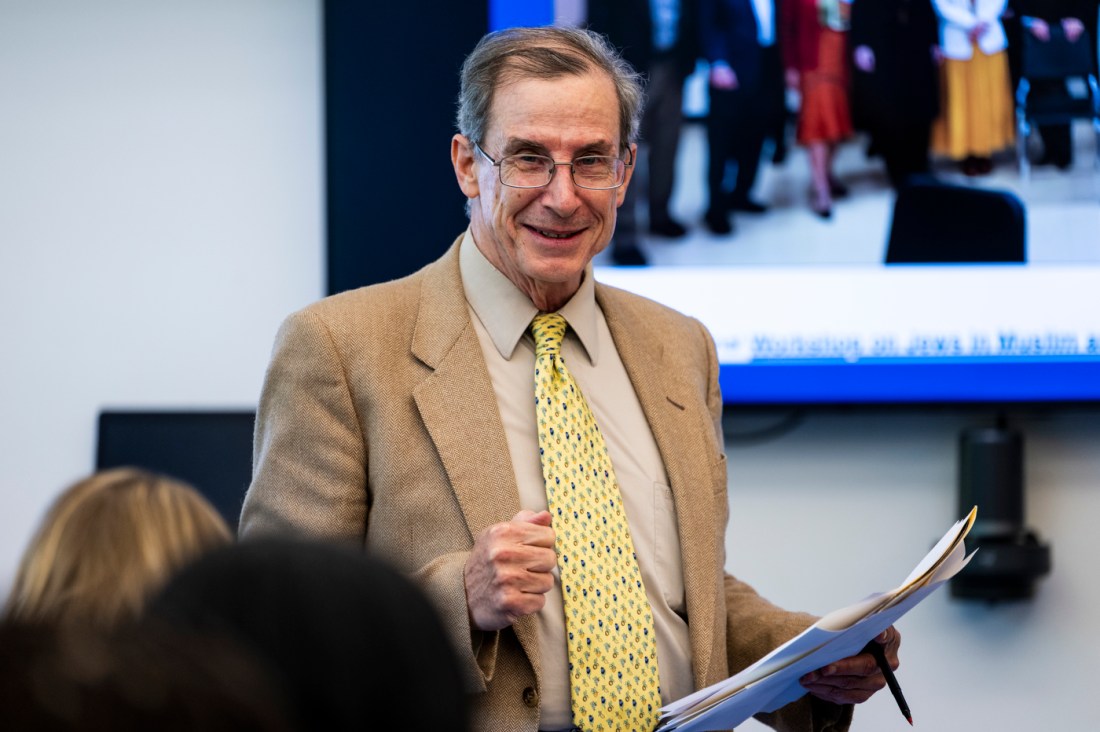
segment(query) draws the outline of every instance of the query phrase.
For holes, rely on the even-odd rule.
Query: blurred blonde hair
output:
[[[231,543],[233,537],[226,522],[194,488],[182,482],[134,468],[118,468],[97,473],[71,486],[54,501],[24,554],[4,614],[22,621],[93,625],[109,629],[140,614],[148,597],[159,589],[171,574],[206,550]]]

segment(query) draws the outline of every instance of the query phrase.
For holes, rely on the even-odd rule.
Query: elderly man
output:
[[[606,35],[633,68],[646,77],[646,103],[640,126],[642,170],[646,171],[645,187],[640,179],[626,191],[610,253],[613,261],[621,265],[644,265],[648,261],[639,246],[638,229],[639,191],[644,189],[650,233],[671,239],[681,238],[688,229],[671,215],[670,206],[675,186],[677,154],[681,135],[684,85],[701,55],[698,10],[699,0],[587,0],[589,28]]]
[[[723,571],[727,497],[715,345],[700,323],[652,302],[593,282],[591,259],[609,243],[630,176],[642,93],[633,73],[599,35],[578,29],[511,29],[486,35],[465,62],[451,156],[459,187],[468,200],[470,227],[438,261],[404,279],[334,296],[290,316],[278,335],[258,414],[255,474],[241,515],[244,536],[287,529],[361,546],[398,564],[431,593],[463,661],[477,730],[653,730],[660,705],[731,674],[804,628],[812,618],[781,610]],[[864,700],[885,683],[866,653],[838,662],[803,679],[809,695],[765,720],[787,730],[845,729],[854,703]],[[891,628],[882,639],[895,665],[898,635]]]

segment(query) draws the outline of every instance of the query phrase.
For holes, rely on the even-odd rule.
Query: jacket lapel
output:
[[[426,268],[423,279],[419,310],[411,347],[413,355],[434,371],[413,390],[413,396],[425,427],[439,455],[464,516],[471,538],[492,524],[509,520],[520,510],[518,489],[509,450],[492,383],[476,333],[471,322],[459,271],[458,242],[440,260]],[[534,615],[516,621],[513,628],[530,660],[538,671],[537,639]]]
[[[719,581],[713,574],[722,568],[712,567],[717,551],[710,498],[712,480],[707,456],[684,449],[686,445],[707,444],[705,435],[698,434],[709,422],[709,414],[703,420],[692,406],[699,403],[698,390],[676,376],[675,369],[669,368],[665,334],[661,333],[614,290],[597,285],[596,296],[605,316],[617,350],[632,383],[657,445],[669,479],[676,509],[691,642],[693,672],[697,687],[706,679],[713,649],[714,593]]]

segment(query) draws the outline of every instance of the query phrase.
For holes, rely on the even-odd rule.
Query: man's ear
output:
[[[479,194],[479,184],[475,157],[476,153],[471,142],[464,135],[456,134],[452,138],[451,157],[458,185],[468,199],[476,198]]]
[[[629,160],[633,163],[626,168],[626,176],[623,185],[618,188],[616,192],[616,207],[621,206],[625,198],[626,192],[637,164],[637,144],[633,142],[630,146],[630,155]]]

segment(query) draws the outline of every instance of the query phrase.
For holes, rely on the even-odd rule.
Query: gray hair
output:
[[[644,97],[641,77],[618,53],[603,36],[586,29],[547,26],[527,28],[511,28],[492,32],[484,36],[463,63],[456,121],[458,131],[476,144],[483,141],[495,92],[504,83],[526,78],[553,79],[569,75],[581,75],[597,70],[605,72],[615,84],[619,104],[620,146],[624,151],[637,139],[639,123]]]

